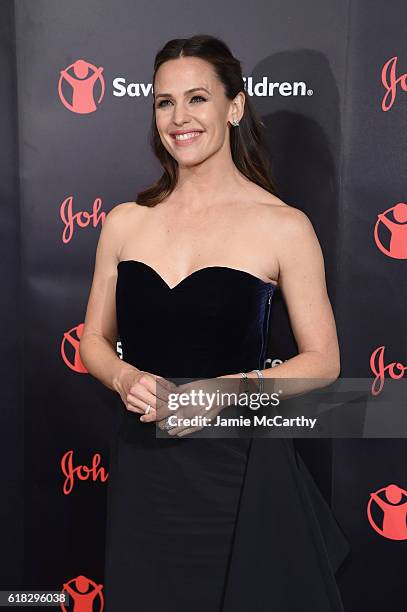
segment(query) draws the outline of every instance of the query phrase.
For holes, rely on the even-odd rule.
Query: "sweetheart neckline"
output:
[[[277,287],[272,281],[265,281],[259,277],[247,271],[227,266],[221,265],[205,266],[194,271],[182,279],[175,285],[171,288],[168,284],[155,268],[140,260],[130,259],[126,260],[122,260],[118,262],[117,267],[118,269],[120,264],[126,263],[139,264],[151,270],[164,284],[170,291],[174,290],[186,281],[198,273],[213,269],[218,269],[229,270],[233,272],[241,273],[265,285],[270,286],[273,292],[276,291]]]

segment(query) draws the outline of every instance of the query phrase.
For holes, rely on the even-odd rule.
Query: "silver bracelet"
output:
[[[259,385],[259,392],[262,393],[263,393],[264,389],[264,376],[262,371],[257,369],[253,370],[251,371],[253,371],[257,374]]]

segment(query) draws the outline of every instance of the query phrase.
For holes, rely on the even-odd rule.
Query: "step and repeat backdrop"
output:
[[[407,364],[406,300],[407,218],[406,142],[407,114],[407,8],[403,0],[381,3],[368,0],[290,0],[220,5],[217,1],[160,3],[129,0],[70,0],[6,0],[1,5],[2,131],[1,166],[3,278],[6,282],[1,309],[4,326],[2,347],[3,403],[1,412],[2,438],[2,589],[68,590],[79,606],[81,594],[93,590],[93,610],[103,609],[106,490],[109,478],[109,447],[122,411],[121,398],[87,373],[78,350],[93,271],[96,245],[107,212],[120,202],[131,201],[162,172],[147,143],[152,116],[152,73],[154,56],[167,40],[205,32],[222,38],[242,62],[246,90],[263,119],[279,195],[286,202],[304,211],[311,219],[324,252],[328,289],[335,314],[341,348],[342,376],[368,379],[371,401],[385,395],[389,380],[402,382]],[[380,612],[405,603],[403,572],[407,550],[407,440],[395,430],[393,436],[358,439],[295,440],[297,445],[353,548],[337,577],[347,612]],[[297,353],[284,302],[278,291],[273,301],[266,367],[273,367]]]

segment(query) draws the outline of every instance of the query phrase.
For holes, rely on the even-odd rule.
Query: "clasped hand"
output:
[[[208,421],[213,419],[226,407],[233,403],[239,391],[241,379],[235,375],[223,376],[207,379],[196,380],[184,384],[178,385],[162,377],[147,372],[143,372],[131,386],[127,395],[126,409],[142,414],[139,421],[146,423],[155,421],[157,426],[163,431],[167,417],[172,416],[171,420],[176,425],[166,432],[171,436],[177,436],[181,437],[202,429]],[[194,425],[190,424],[193,417],[202,417],[194,420]],[[146,415],[145,413],[148,405],[152,406]]]

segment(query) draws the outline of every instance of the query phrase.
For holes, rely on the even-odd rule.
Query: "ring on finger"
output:
[[[163,429],[169,432],[170,429],[175,429],[176,427],[170,424],[169,419],[169,417],[167,417],[164,422]]]

